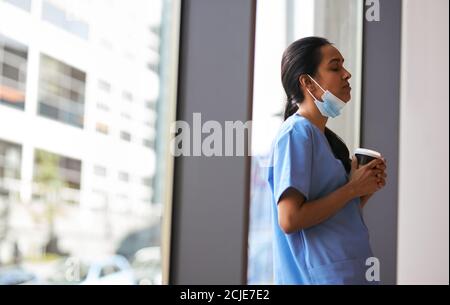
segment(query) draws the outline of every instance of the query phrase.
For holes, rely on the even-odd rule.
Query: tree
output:
[[[46,248],[46,253],[52,253],[59,254],[61,253],[58,247],[58,240],[56,235],[54,226],[55,216],[58,210],[58,206],[61,200],[61,196],[60,195],[63,188],[68,187],[60,175],[60,158],[58,155],[39,150],[37,150],[35,158],[37,166],[36,168],[35,181],[37,185],[39,194],[43,195],[45,201],[46,209],[45,207],[44,218],[48,224],[48,240]]]

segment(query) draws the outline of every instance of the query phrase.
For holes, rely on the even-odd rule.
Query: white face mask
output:
[[[328,90],[324,90],[310,75],[308,75],[319,87],[324,92],[321,97],[322,101],[317,100],[307,88],[308,92],[314,100],[316,106],[319,110],[323,116],[328,117],[334,118],[341,114],[341,109],[347,104],[334,95]]]

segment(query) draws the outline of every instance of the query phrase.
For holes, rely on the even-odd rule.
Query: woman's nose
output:
[[[345,69],[344,68],[345,73],[344,74],[344,79],[347,80],[351,78],[352,76],[350,72]]]

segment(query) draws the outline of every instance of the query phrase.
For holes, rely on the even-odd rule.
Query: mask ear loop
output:
[[[310,79],[324,92],[326,92],[320,85],[317,81],[308,74],[307,74]]]
[[[319,100],[315,98],[315,96],[311,93],[309,89],[306,88],[306,89],[310,95],[315,101],[319,101]]]
[[[310,91],[307,87],[306,89],[310,95],[315,101],[321,102],[323,101],[318,100]],[[321,90],[325,92],[321,86],[308,74],[307,74],[309,78],[315,82],[319,87]]]

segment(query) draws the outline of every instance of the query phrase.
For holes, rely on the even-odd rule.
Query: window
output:
[[[173,175],[168,169],[174,160],[170,152],[170,126],[175,116],[180,0],[135,0],[131,1],[103,0],[88,1],[56,0],[29,1],[23,0],[0,0],[0,10],[6,8],[17,13],[18,18],[3,18],[0,22],[0,258],[0,274],[9,276],[9,266],[21,267],[46,283],[57,284],[84,283],[110,284],[161,283],[163,260],[169,253],[151,260],[159,263],[151,270],[132,271],[129,266],[138,260],[145,265],[150,259],[139,251],[155,247],[165,252],[170,244],[162,229],[166,215],[167,195]],[[154,137],[161,140],[150,148],[143,147],[140,142],[150,130],[142,122],[157,116],[160,126],[154,128]],[[76,257],[97,257],[94,261],[87,259],[80,264],[79,277],[67,277],[67,263],[72,263]],[[158,46],[155,50],[157,56],[151,55],[159,67],[159,73],[148,71],[149,45]],[[32,37],[35,60],[29,60],[28,47],[18,43],[26,37]],[[104,268],[104,277],[99,277],[103,266],[115,264],[126,272],[112,274]],[[158,183],[157,188],[141,183],[142,176]],[[21,3],[29,4],[30,15],[17,7]],[[153,101],[153,109],[146,108],[143,101]],[[8,213],[2,213],[2,205],[8,203]],[[4,119],[12,111],[15,119]],[[32,22],[32,26],[24,26],[25,19]],[[36,92],[26,92],[27,87],[34,88]],[[7,108],[15,107],[26,111],[15,111]],[[95,278],[86,277],[94,270]],[[149,28],[162,29],[154,33]],[[136,138],[136,146],[129,143]],[[121,275],[115,278],[108,275]]]
[[[121,131],[120,134],[120,138],[125,141],[130,142],[131,140],[131,134],[127,132],[123,131]]]
[[[151,71],[157,73],[158,73],[159,67],[158,65],[153,62],[149,62],[148,64],[147,62],[147,68]]]
[[[105,112],[111,111],[110,110],[110,109],[106,104],[102,103],[97,103],[97,109],[101,110]]]
[[[50,201],[55,204],[59,202],[67,204],[79,204],[81,183],[81,161],[53,153],[43,150],[39,149],[35,150],[34,171],[34,181],[35,185],[34,192],[35,197],[46,201]]]
[[[123,99],[127,101],[132,102],[133,100],[133,96],[130,92],[124,91],[122,95]]]
[[[78,69],[65,64],[57,60],[45,55],[41,55],[40,71],[39,78],[39,114],[44,117],[56,120],[63,123],[77,127],[83,128],[84,121],[85,88],[86,78],[86,74]]]
[[[310,36],[322,36],[327,38],[337,46],[345,58],[346,66],[353,75],[351,80],[352,92],[352,101],[342,116],[330,121],[327,125],[334,131],[343,138],[350,150],[357,145],[359,123],[358,110],[360,85],[357,83],[360,66],[359,61],[362,43],[361,33],[363,5],[360,1],[344,0],[339,1],[329,0],[269,0],[258,1],[256,30],[254,88],[253,92],[252,151],[251,188],[248,268],[248,284],[271,284],[273,280],[272,234],[271,203],[271,192],[266,181],[267,164],[272,142],[283,120],[282,116],[285,105],[281,102],[286,100],[280,77],[280,64],[283,52],[288,45],[299,38]]]
[[[0,139],[0,186],[5,183],[7,183],[6,179],[13,179],[17,180],[20,179],[21,155],[22,150],[20,145],[9,142]]]
[[[20,181],[21,177],[22,149],[20,145],[6,141],[0,139],[0,247],[3,241],[9,236],[11,219],[10,217],[11,207],[11,203],[19,200],[22,187]]]
[[[26,76],[28,52],[25,46],[10,39],[0,34],[0,104],[1,104],[24,110],[25,106],[26,80]]]
[[[105,81],[101,80],[99,80],[98,85],[99,89],[105,92],[109,93],[111,90],[111,84]]]
[[[49,22],[54,25],[83,39],[87,40],[89,35],[89,25],[85,22],[77,18],[74,18],[75,15],[73,13],[80,13],[78,12],[73,12],[69,16],[64,7],[64,1],[58,1],[55,0],[51,1],[43,1],[42,14],[42,19]],[[77,7],[74,6],[70,8]]]
[[[129,182],[129,174],[125,172],[119,172],[119,180],[123,182]]]
[[[31,8],[31,0],[3,0],[3,1],[11,4],[17,7],[27,11],[29,12]]]
[[[108,125],[107,125],[103,123],[98,122],[97,124],[96,122],[96,131],[103,134],[107,135],[109,132],[109,130]]]
[[[116,273],[121,271],[119,267],[116,265],[105,265],[101,270],[100,277],[104,277],[114,275]]]
[[[144,177],[142,180],[142,184],[145,186],[152,187],[153,180],[152,177]]]
[[[94,170],[95,175],[103,177],[106,177],[107,171],[105,167],[101,166],[96,166],[95,165]]]
[[[153,148],[154,146],[154,141],[149,139],[143,139],[143,145],[148,148]]]
[[[145,106],[146,104],[146,108],[153,110],[157,109],[156,108],[156,102],[150,101],[146,101]]]

